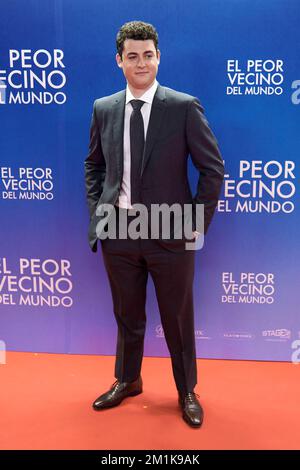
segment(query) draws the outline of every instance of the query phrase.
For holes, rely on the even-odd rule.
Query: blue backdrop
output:
[[[120,26],[127,21],[137,19],[153,23],[158,30],[161,55],[158,80],[161,84],[197,96],[205,108],[207,118],[217,138],[225,162],[226,176],[218,208],[206,239],[204,249],[196,254],[195,299],[196,338],[198,357],[290,361],[293,350],[292,344],[299,336],[298,292],[299,288],[299,206],[297,193],[300,132],[300,58],[298,53],[300,13],[298,0],[226,0],[147,0],[19,0],[2,4],[0,22],[0,201],[1,221],[0,244],[0,338],[9,350],[71,353],[114,354],[116,329],[112,311],[112,301],[100,250],[96,255],[90,251],[87,240],[88,216],[84,193],[83,162],[87,154],[92,103],[97,98],[125,88],[124,76],[115,61],[115,35]],[[168,356],[152,284],[149,282],[147,306],[148,320],[145,355]],[[191,186],[195,187],[197,172],[190,166]]]

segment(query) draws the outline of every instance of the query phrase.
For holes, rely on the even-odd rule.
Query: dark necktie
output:
[[[145,101],[137,100],[130,100],[133,110],[130,117],[130,139],[131,161],[130,181],[131,183],[131,204],[140,203],[141,167],[145,141],[144,134],[144,125],[143,118],[141,112],[141,108]]]

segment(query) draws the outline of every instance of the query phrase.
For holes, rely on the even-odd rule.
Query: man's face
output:
[[[125,39],[122,59],[119,54],[116,55],[116,59],[119,67],[123,69],[123,72],[128,82],[133,88],[142,90],[150,87],[154,80],[157,74],[160,57],[160,51],[156,51],[153,40],[141,40]]]

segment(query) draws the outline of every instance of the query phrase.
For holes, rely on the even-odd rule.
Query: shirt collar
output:
[[[141,96],[138,99],[148,103],[151,105],[158,86],[158,83],[156,79],[155,80],[152,86]],[[128,84],[127,83],[126,92],[126,104],[130,103],[128,102],[135,99],[136,99],[132,94],[129,88]]]

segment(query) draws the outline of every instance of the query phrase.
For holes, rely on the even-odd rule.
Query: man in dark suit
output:
[[[101,222],[110,220],[104,218],[101,210],[107,203],[117,211],[117,229],[124,214],[128,215],[125,225],[134,219],[135,204],[143,204],[150,211],[153,204],[179,204],[180,208],[190,203],[194,241],[197,237],[196,206],[202,204],[204,208],[204,234],[206,233],[216,207],[224,175],[223,162],[214,136],[209,127],[198,98],[161,86],[156,80],[160,57],[157,32],[152,25],[136,20],[122,26],[117,35],[117,64],[122,69],[127,81],[127,89],[113,95],[95,100],[91,125],[89,153],[85,161],[85,180],[90,216],[89,239],[92,250],[96,252]],[[99,410],[117,405],[127,397],[137,395],[142,392],[141,368],[146,320],[145,308],[147,279],[149,272],[154,282],[164,333],[171,357],[173,373],[178,393],[178,398],[184,420],[193,427],[199,427],[203,420],[203,411],[194,389],[197,382],[193,302],[193,283],[195,250],[185,249],[186,236],[177,239],[173,232],[168,240],[159,230],[159,239],[149,238],[111,238],[101,239],[103,257],[111,288],[115,315],[118,327],[118,334],[115,369],[116,381],[109,390],[98,397],[93,404],[94,409]],[[196,195],[192,196],[187,176],[187,163],[189,154],[199,173],[199,178]]]

